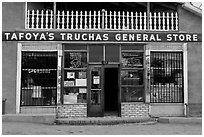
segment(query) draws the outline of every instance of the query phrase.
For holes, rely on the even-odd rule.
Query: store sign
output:
[[[97,41],[106,42],[201,42],[202,40],[202,34],[194,33],[176,33],[170,32],[172,33],[162,32],[148,32],[144,33],[119,31],[108,31],[100,32],[96,31],[92,32],[88,31],[80,32],[62,32],[38,31],[25,31],[19,32],[21,31],[16,31],[14,32],[3,32],[2,35],[2,40],[5,41],[69,41],[80,42],[84,41],[93,42]]]

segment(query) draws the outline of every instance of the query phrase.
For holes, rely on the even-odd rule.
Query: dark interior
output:
[[[105,108],[104,106],[105,113],[111,112],[118,113],[118,68],[105,68],[105,80],[104,95],[105,103],[104,101]]]

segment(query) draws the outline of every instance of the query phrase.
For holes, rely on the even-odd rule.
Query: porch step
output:
[[[7,115],[2,115],[2,121],[5,122],[21,122],[36,123],[51,124],[53,124],[55,122],[56,118],[56,114],[5,114]]]
[[[131,123],[148,124],[153,124],[157,123],[157,122],[156,118],[145,117],[143,118],[144,117],[136,118],[130,118],[114,117],[87,117],[85,118],[60,118],[56,119],[56,124],[61,125],[109,125],[124,124]]]

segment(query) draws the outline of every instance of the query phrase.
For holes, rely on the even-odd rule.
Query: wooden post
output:
[[[112,12],[110,10],[109,15],[110,16],[109,18],[110,22],[109,20],[110,25],[109,29],[112,29]]]
[[[176,21],[175,20],[176,28],[175,30],[178,30],[179,25],[178,22],[178,15],[176,11],[175,17]]]
[[[105,27],[105,9],[102,9],[102,29],[106,28]]]
[[[76,13],[75,16],[75,20],[76,24],[75,29],[78,29],[78,11],[74,12]]]
[[[169,13],[167,11],[167,30],[169,30]]]
[[[64,15],[65,17],[64,11],[62,11],[62,29],[64,29],[64,23],[65,25],[64,19],[65,21]]]
[[[171,29],[173,32],[174,28],[174,16],[172,11],[171,16]]]
[[[44,17],[43,9],[41,12],[41,29],[43,29],[44,25],[43,27],[44,20],[43,15]]]
[[[162,15],[163,22],[162,26],[163,24],[163,30],[165,30],[165,16],[164,11]]]
[[[118,11],[118,29],[121,29],[121,22],[120,15],[120,11]]]
[[[36,20],[36,27],[38,30],[39,24],[39,10],[37,10],[36,15],[37,13],[36,17],[37,15]]]
[[[54,21],[53,26],[54,24],[53,28],[56,29],[56,21],[57,23],[56,16],[56,2],[53,2],[53,7],[54,15],[53,16],[54,20],[52,21]]]
[[[156,12],[154,12],[154,30],[158,29],[157,28],[157,24],[156,17],[157,19],[156,15]]]
[[[34,10],[32,10],[32,11],[31,24],[31,28],[34,29]]]
[[[60,11],[58,11],[57,18],[57,29],[60,29]]]
[[[142,15],[141,11],[139,15],[140,17],[140,30],[142,30]]]
[[[54,28],[53,27],[53,11],[51,9],[50,17],[51,15],[50,22],[50,29]]]
[[[100,18],[100,11],[98,11],[98,29],[100,29],[100,23],[101,25]]]
[[[27,29],[31,28],[30,27],[30,10],[28,10],[27,13]]]
[[[146,22],[147,24],[146,18],[147,20],[146,13],[145,11],[144,13],[144,30],[146,30],[147,25]]]
[[[46,14],[45,19],[45,28],[48,29],[48,10],[46,10],[45,16]]]
[[[84,28],[87,29],[87,11],[85,11],[85,18],[84,16],[85,20],[85,23],[84,26],[85,24]]]
[[[147,2],[147,30],[151,29],[150,28],[149,19],[150,14],[149,16],[150,12],[150,2]]]
[[[137,15],[137,11],[135,14],[135,29],[138,30],[138,22]]]
[[[69,11],[67,11],[67,23],[66,28],[69,29]]]
[[[131,27],[132,31],[134,29],[133,26],[134,28],[133,23],[133,12],[131,12]]]
[[[161,30],[161,16],[159,11],[158,16],[158,20],[159,26],[158,24],[158,29]]]
[[[80,29],[84,28],[82,27],[83,15],[82,16],[83,12],[81,10],[80,15]]]
[[[127,20],[125,21],[127,21],[127,25],[126,28],[129,29],[129,12],[127,10],[127,18],[126,16]]]
[[[114,29],[116,29],[116,11],[114,11]]]

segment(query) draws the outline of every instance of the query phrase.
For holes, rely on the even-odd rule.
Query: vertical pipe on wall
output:
[[[187,109],[188,103],[188,66],[187,62],[188,64],[187,55],[187,43],[184,43],[183,46],[183,69],[184,69],[183,71],[184,75],[183,73],[184,79],[183,77],[184,81],[184,85],[183,83],[184,87],[184,115],[187,116],[188,116],[188,107]]]
[[[19,43],[17,45],[17,68],[16,83],[16,114],[20,113],[20,100],[21,86],[21,55],[22,45],[23,44]]]

